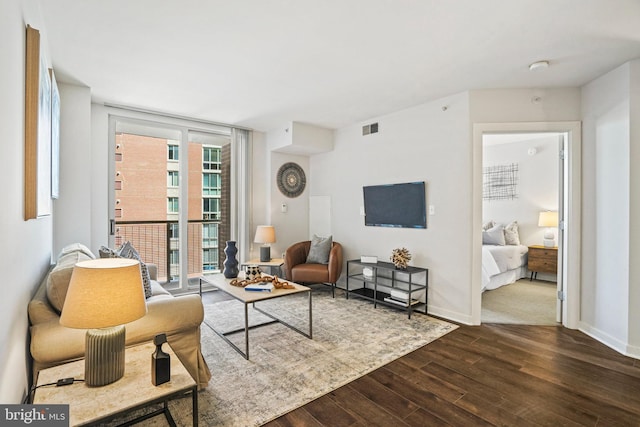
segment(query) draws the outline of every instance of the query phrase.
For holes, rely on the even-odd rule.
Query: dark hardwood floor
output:
[[[481,326],[463,326],[430,344],[269,423],[267,427],[302,426],[491,426],[640,426],[640,361],[623,356],[580,332],[559,327],[486,324]]]

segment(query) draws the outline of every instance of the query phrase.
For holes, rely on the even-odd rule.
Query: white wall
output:
[[[335,131],[335,151],[311,156],[311,195],[331,195],[331,224],[335,239],[344,245],[346,259],[356,258],[363,254],[376,255],[382,260],[387,260],[393,248],[406,246],[414,256],[410,264],[430,268],[429,313],[465,323],[475,323],[473,304],[480,306],[480,265],[475,266],[474,251],[480,251],[480,241],[476,245],[473,235],[475,226],[479,229],[482,206],[478,200],[478,224],[474,224],[474,187],[482,184],[481,168],[475,169],[475,162],[481,163],[481,158],[475,159],[471,131],[474,123],[573,121],[580,119],[580,90],[570,89],[484,90],[460,94],[366,121],[379,121],[381,133],[362,137],[360,123]],[[362,185],[412,181],[423,180],[427,182],[427,203],[435,207],[435,215],[428,216],[428,230],[391,229],[364,226],[359,210],[362,205]],[[471,290],[474,282],[478,287],[477,295]]]
[[[0,211],[0,233],[2,240],[0,251],[2,278],[0,282],[0,344],[0,403],[20,403],[28,390],[29,365],[27,305],[50,265],[52,249],[52,216],[24,221],[24,72],[25,33],[26,23],[41,31],[41,47],[46,54],[46,36],[42,31],[43,27],[38,9],[28,2],[19,0],[4,0],[0,5],[0,61],[7,66],[0,67],[0,128],[4,132],[1,141],[3,166],[0,170],[0,180],[3,184],[3,207]]]
[[[636,261],[640,259],[640,222],[636,220],[640,217],[640,170],[637,166],[640,162],[640,60],[630,61],[630,121],[631,125],[630,132],[630,140],[629,165],[633,165],[629,170],[630,200],[629,204],[630,208],[629,216],[630,220],[629,229],[629,258],[630,262],[629,277],[629,326],[629,354],[633,354],[636,358],[640,358],[640,310],[636,309],[640,306],[640,263]]]
[[[517,198],[513,200],[483,200],[483,222],[490,220],[507,224],[516,219],[518,223],[520,237],[522,245],[542,245],[545,229],[538,227],[538,217],[541,210],[558,210],[559,164],[559,138],[557,134],[538,136],[532,139],[514,141],[506,143],[491,145],[484,144],[483,151],[483,167],[510,164],[514,163],[518,165],[518,175]],[[537,152],[533,155],[528,154],[528,148],[535,148]],[[557,239],[557,230],[554,231]]]
[[[91,245],[91,216],[86,214],[91,209],[91,188],[92,164],[86,160],[91,158],[91,134],[90,117],[91,93],[90,88],[58,83],[61,100],[61,138],[64,142],[60,147],[60,188],[64,189],[58,200],[54,201],[54,254],[66,245],[75,242],[81,242],[86,245]]]
[[[379,122],[380,133],[362,137],[361,123],[336,130],[333,152],[311,156],[310,194],[316,196],[331,196],[331,226],[334,239],[343,245],[346,259],[359,258],[361,254],[376,255],[382,261],[388,260],[393,248],[406,247],[413,254],[411,265],[429,268],[429,312],[469,323],[470,303],[470,275],[471,197],[471,163],[472,159],[468,104],[468,95],[464,93],[370,120]],[[362,189],[364,185],[410,182],[426,181],[427,203],[435,207],[435,215],[427,217],[427,230],[366,227],[359,208],[363,205]]]
[[[632,165],[640,159],[638,134],[640,115],[637,107],[640,103],[640,94],[637,89],[640,78],[639,61],[625,64],[584,86],[582,90],[583,106],[584,180],[583,219],[584,223],[583,278],[581,329],[623,353],[640,355],[640,326],[636,312],[640,301],[640,279],[637,266],[640,233],[633,219],[638,217],[638,205],[640,197],[637,190],[640,183]]]
[[[280,257],[287,248],[294,243],[308,239],[309,217],[309,206],[310,184],[313,180],[310,175],[310,159],[306,156],[274,152],[270,152],[268,156],[269,160],[268,167],[269,171],[268,184],[270,204],[268,214],[268,223],[275,227],[277,242],[271,245],[272,257]],[[297,163],[305,173],[307,183],[304,191],[300,196],[293,198],[287,197],[280,192],[277,185],[277,174],[280,167],[287,162]],[[287,205],[287,212],[281,212],[282,203]]]

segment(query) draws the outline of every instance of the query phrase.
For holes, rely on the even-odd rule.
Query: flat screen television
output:
[[[365,215],[365,225],[370,226],[412,228],[426,229],[426,203],[425,182],[410,182],[410,183],[364,186],[363,191]]]

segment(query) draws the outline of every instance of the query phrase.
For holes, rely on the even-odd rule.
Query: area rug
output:
[[[512,284],[493,290],[484,292],[482,296],[482,306],[481,319],[482,323],[496,323],[538,325],[556,325],[556,284],[551,282],[531,281],[523,279]]]
[[[210,329],[209,325],[226,332],[243,326],[244,312],[242,304],[236,301],[223,301],[205,306],[205,323],[202,327],[202,352],[212,372],[212,378],[207,388],[199,393],[199,416],[200,426],[257,426],[276,418],[368,373],[458,328],[452,324],[420,314],[413,314],[411,319],[402,311],[381,306],[374,308],[372,303],[353,298],[346,300],[342,294],[332,298],[330,292],[313,291],[313,339],[309,339],[278,323],[250,330],[250,360],[246,360]],[[260,308],[289,322],[302,330],[307,332],[308,300],[303,294],[259,303]],[[170,408],[178,425],[191,425],[191,399],[180,399],[170,402]],[[250,308],[250,324],[260,323],[270,319]],[[140,425],[165,425],[164,417],[157,417]],[[244,350],[244,332],[230,336]]]

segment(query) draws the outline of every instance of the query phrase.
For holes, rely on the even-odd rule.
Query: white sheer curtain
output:
[[[231,208],[231,238],[238,242],[239,260],[248,260],[252,240],[250,219],[252,210],[251,201],[251,179],[250,175],[252,156],[252,132],[248,130],[234,128],[231,133],[232,141],[231,145],[232,153],[232,166],[231,177],[232,193]]]

